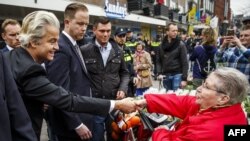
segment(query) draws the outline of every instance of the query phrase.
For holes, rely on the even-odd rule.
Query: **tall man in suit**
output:
[[[3,34],[2,32],[2,37],[4,40],[6,45],[5,47],[1,49],[1,51],[6,52],[7,52],[15,48],[20,47],[20,42],[18,38],[21,28],[20,24],[16,20],[12,19],[6,19],[2,24],[1,29],[2,27]]]
[[[32,125],[29,117],[18,90],[15,82],[11,74],[11,72],[7,62],[6,61],[1,52],[0,53],[0,114],[1,112],[0,121],[0,140],[3,141],[37,141],[37,139],[34,130],[32,129]]]
[[[21,94],[27,110],[32,122],[33,129],[35,130],[38,139],[39,141],[42,124],[44,114],[43,109],[43,104],[46,103],[61,109],[73,112],[82,112],[101,115],[106,115],[114,109],[119,109],[125,112],[130,112],[135,111],[135,103],[128,98],[127,99],[111,101],[80,96],[75,93],[70,92],[61,87],[56,85],[49,81],[46,70],[40,64],[46,61],[52,61],[54,57],[54,53],[59,49],[58,44],[59,32],[60,24],[58,20],[54,14],[50,12],[42,11],[34,11],[26,16],[23,20],[22,28],[20,33],[21,43],[21,47],[13,50],[7,53],[5,57],[7,58],[11,67],[11,71],[14,78],[17,84],[19,91]]]
[[[99,17],[94,21],[93,30],[95,36],[92,41],[88,44],[81,46],[81,51],[85,61],[88,72],[92,79],[92,85],[93,97],[107,99],[120,99],[124,98],[128,88],[129,79],[130,75],[127,69],[125,61],[123,57],[123,51],[117,44],[114,40],[110,38],[111,34],[111,28],[112,26],[110,21],[105,17]],[[110,120],[108,116],[95,116],[94,132],[93,137],[93,141],[104,141],[104,126],[106,125],[107,136],[109,141],[111,140],[109,135],[111,134],[111,131],[107,125],[111,125]]]
[[[85,96],[91,97],[90,79],[84,63],[78,53],[75,47],[77,47],[77,40],[82,40],[86,31],[87,27],[89,23],[89,16],[87,7],[83,4],[79,3],[70,3],[66,8],[64,12],[64,29],[61,34],[59,38],[59,50],[55,54],[54,60],[45,65],[48,73],[49,79],[54,83],[61,86],[67,90],[77,93],[80,95]],[[55,133],[59,141],[66,141],[71,140],[78,141],[90,139],[92,136],[93,116],[88,114],[66,112],[50,106],[49,111],[49,119],[52,124],[52,129]]]

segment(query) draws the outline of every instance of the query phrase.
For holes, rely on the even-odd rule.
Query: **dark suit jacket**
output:
[[[0,49],[3,49],[6,45],[5,41],[1,40],[0,41]]]
[[[88,76],[85,72],[83,65],[81,64],[81,60],[78,55],[73,45],[67,37],[62,33],[59,39],[59,50],[55,54],[54,60],[46,64],[46,69],[48,74],[48,78],[57,85],[61,86],[67,90],[72,92],[80,94],[79,95],[91,97],[91,91],[90,84]],[[63,136],[74,137],[80,137],[76,133],[74,129],[82,123],[85,124],[91,131],[93,124],[93,116],[89,114],[82,114],[84,113],[79,114],[62,111],[54,107],[49,107],[49,119],[51,123],[52,128],[56,134]]]
[[[6,45],[4,48],[0,49],[1,52],[8,52],[9,50]]]
[[[76,112],[82,112],[86,113],[95,114],[106,115],[109,111],[110,105],[110,101],[105,101],[100,99],[96,99],[87,97],[82,97],[67,91],[61,87],[57,86],[48,80],[45,69],[39,64],[34,61],[32,57],[27,50],[21,47],[11,51],[6,54],[6,56],[10,62],[9,61],[13,75],[23,99],[28,112],[32,121],[33,127],[37,135],[40,136],[41,126],[42,126],[43,112],[42,108],[44,103],[51,105],[64,110]]]
[[[17,87],[13,78],[9,67],[2,55],[2,53],[0,53],[0,141],[36,141],[37,139],[34,130],[32,129],[32,125],[29,117],[22,100],[17,88]]]

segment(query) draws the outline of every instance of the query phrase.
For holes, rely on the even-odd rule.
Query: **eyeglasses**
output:
[[[225,92],[215,89],[210,88],[208,87],[206,82],[202,82],[202,86],[201,84],[202,88],[204,88],[205,89],[214,91],[220,93],[225,94]]]
[[[120,34],[122,35],[116,35],[120,38],[123,38],[127,35],[124,34]]]

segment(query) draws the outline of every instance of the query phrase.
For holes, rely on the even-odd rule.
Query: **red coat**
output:
[[[174,116],[179,118],[183,120],[177,127],[176,125],[175,131],[170,131],[163,129],[159,129],[154,131],[152,135],[152,140],[155,141],[224,141],[224,125],[228,124],[232,125],[239,124],[243,125],[247,125],[246,117],[244,113],[240,104],[237,104],[227,107],[216,109],[209,108],[209,109],[199,112],[199,106],[195,102],[195,97],[191,96],[176,96],[175,94],[163,95],[157,95],[154,94],[150,95],[145,95],[147,102],[147,110],[150,112],[160,113]]]

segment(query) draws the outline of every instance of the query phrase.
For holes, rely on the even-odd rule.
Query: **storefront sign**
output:
[[[105,0],[105,10],[107,17],[110,17],[123,18],[127,15],[127,8],[126,4],[120,5],[119,1],[117,0],[116,3],[117,4],[113,4],[109,3],[109,0]]]

